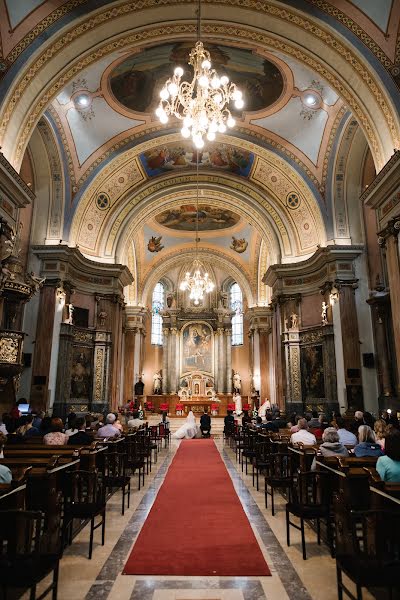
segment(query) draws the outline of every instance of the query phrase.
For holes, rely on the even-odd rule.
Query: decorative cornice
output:
[[[119,264],[103,263],[93,261],[88,259],[80,252],[78,248],[73,248],[60,244],[56,246],[32,246],[32,252],[42,261],[41,270],[41,274],[47,278],[57,278],[70,281],[74,288],[81,291],[93,293],[94,286],[97,294],[113,294],[118,297],[121,293],[123,287],[130,285],[133,281],[133,277],[127,267]]]
[[[360,197],[360,201],[370,206],[377,207],[377,205],[373,197],[374,193],[381,187],[384,187],[385,180],[388,180],[394,169],[400,166],[400,150],[395,149],[394,153],[389,160],[379,172],[376,176],[372,183],[365,190]],[[396,183],[397,185],[399,181],[399,176],[397,172],[396,174],[397,179]],[[382,201],[384,199],[382,196]]]
[[[313,293],[328,280],[335,280],[352,283],[355,279],[353,261],[363,253],[363,246],[329,246],[320,248],[307,260],[295,263],[274,265],[269,268],[262,279],[263,283],[272,287],[275,298],[282,297],[286,298],[287,294],[302,293]]]
[[[6,193],[10,195],[10,198],[19,209],[25,206],[35,199],[36,196],[27,184],[23,180],[17,172],[0,151],[0,167],[1,187],[4,188]]]

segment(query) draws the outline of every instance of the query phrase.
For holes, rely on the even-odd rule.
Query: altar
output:
[[[215,416],[225,417],[227,413],[228,407],[233,401],[231,394],[217,394],[217,401],[213,398],[209,396],[193,396],[189,398],[182,398],[175,394],[164,394],[160,395],[149,395],[141,397],[141,402],[144,407],[149,401],[152,408],[152,412],[160,413],[165,410],[171,416],[179,416],[186,417],[191,410],[197,415],[201,414],[206,407],[211,415],[212,409],[211,407],[215,405],[217,408]],[[252,403],[248,396],[242,396],[242,402],[243,406]]]

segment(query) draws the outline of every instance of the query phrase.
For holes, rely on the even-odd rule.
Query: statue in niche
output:
[[[154,374],[153,379],[153,393],[156,394],[161,394],[162,390],[162,378],[161,373],[162,372],[158,371]]]
[[[322,324],[324,326],[328,324],[327,313],[328,306],[326,302],[324,300],[322,303],[322,310],[321,314]]]
[[[235,370],[232,380],[233,382],[233,391],[236,393],[240,394],[241,390],[241,377],[237,370],[236,372]]]
[[[290,315],[291,329],[297,329],[298,327],[298,315],[294,312]]]
[[[224,291],[221,290],[219,294],[219,298],[218,302],[219,308],[228,308],[228,293]]]
[[[68,317],[65,322],[66,323],[72,325],[73,325],[73,317],[74,307],[72,303],[69,303],[68,306]]]
[[[98,314],[98,323],[100,327],[104,327],[105,326],[108,315],[107,312],[103,311],[100,311]]]
[[[166,299],[167,307],[170,308],[175,308],[176,306],[175,294],[171,292],[169,294],[168,292]]]

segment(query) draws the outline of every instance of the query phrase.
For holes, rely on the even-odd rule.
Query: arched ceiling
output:
[[[57,238],[78,246],[85,255],[109,262],[120,261],[129,265],[136,279],[133,297],[138,302],[155,273],[166,275],[166,266],[193,251],[193,217],[196,198],[196,174],[193,148],[179,136],[177,121],[162,127],[153,114],[159,89],[176,64],[184,66],[196,36],[195,0],[145,0],[141,2],[93,0],[27,0],[23,3],[0,0],[0,28],[3,56],[0,60],[0,144],[5,155],[18,170],[29,142],[38,147],[37,130],[54,156],[55,143],[59,148],[58,180],[64,179],[64,208],[58,196],[49,209],[48,243]],[[267,301],[260,281],[267,264],[304,259],[337,237],[340,207],[331,200],[332,176],[338,151],[346,155],[342,134],[351,121],[365,136],[378,170],[383,166],[399,143],[398,38],[400,0],[375,2],[301,0],[297,1],[203,0],[202,38],[211,53],[214,67],[228,74],[244,92],[246,108],[236,115],[236,128],[205,148],[200,157],[200,250],[208,260],[232,266],[232,278],[240,272],[252,303]],[[317,101],[312,107],[306,103],[310,91]],[[76,99],[83,95],[88,105],[80,107]]]

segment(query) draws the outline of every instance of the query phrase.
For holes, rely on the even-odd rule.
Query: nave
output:
[[[100,546],[100,532],[95,532],[93,556],[91,561],[87,559],[89,528],[85,527],[65,552],[60,564],[58,600],[94,600],[100,598],[106,600],[259,600],[337,600],[335,560],[331,558],[327,545],[317,545],[315,532],[306,525],[307,560],[303,562],[299,532],[292,533],[292,543],[290,547],[286,546],[285,510],[286,500],[278,493],[275,498],[275,517],[265,506],[263,478],[260,478],[260,489],[258,493],[252,485],[251,468],[247,475],[242,472],[240,463],[236,462],[234,451],[219,433],[215,435],[214,440],[229,473],[271,572],[272,577],[211,577],[129,576],[121,574],[134,542],[153,504],[180,443],[172,440],[170,446],[161,450],[158,459],[141,490],[137,490],[137,475],[133,478],[130,508],[121,517],[121,491],[116,492],[107,503],[107,519],[105,545]],[[240,565],[240,548],[232,548],[231,561]],[[154,539],[154,562],[162,560],[157,551],[157,539]],[[179,548],[175,548],[171,539],[171,548],[179,562]],[[372,600],[373,596],[364,590],[363,600]],[[39,592],[49,582],[45,579],[38,588]],[[179,509],[191,511],[191,506]]]

